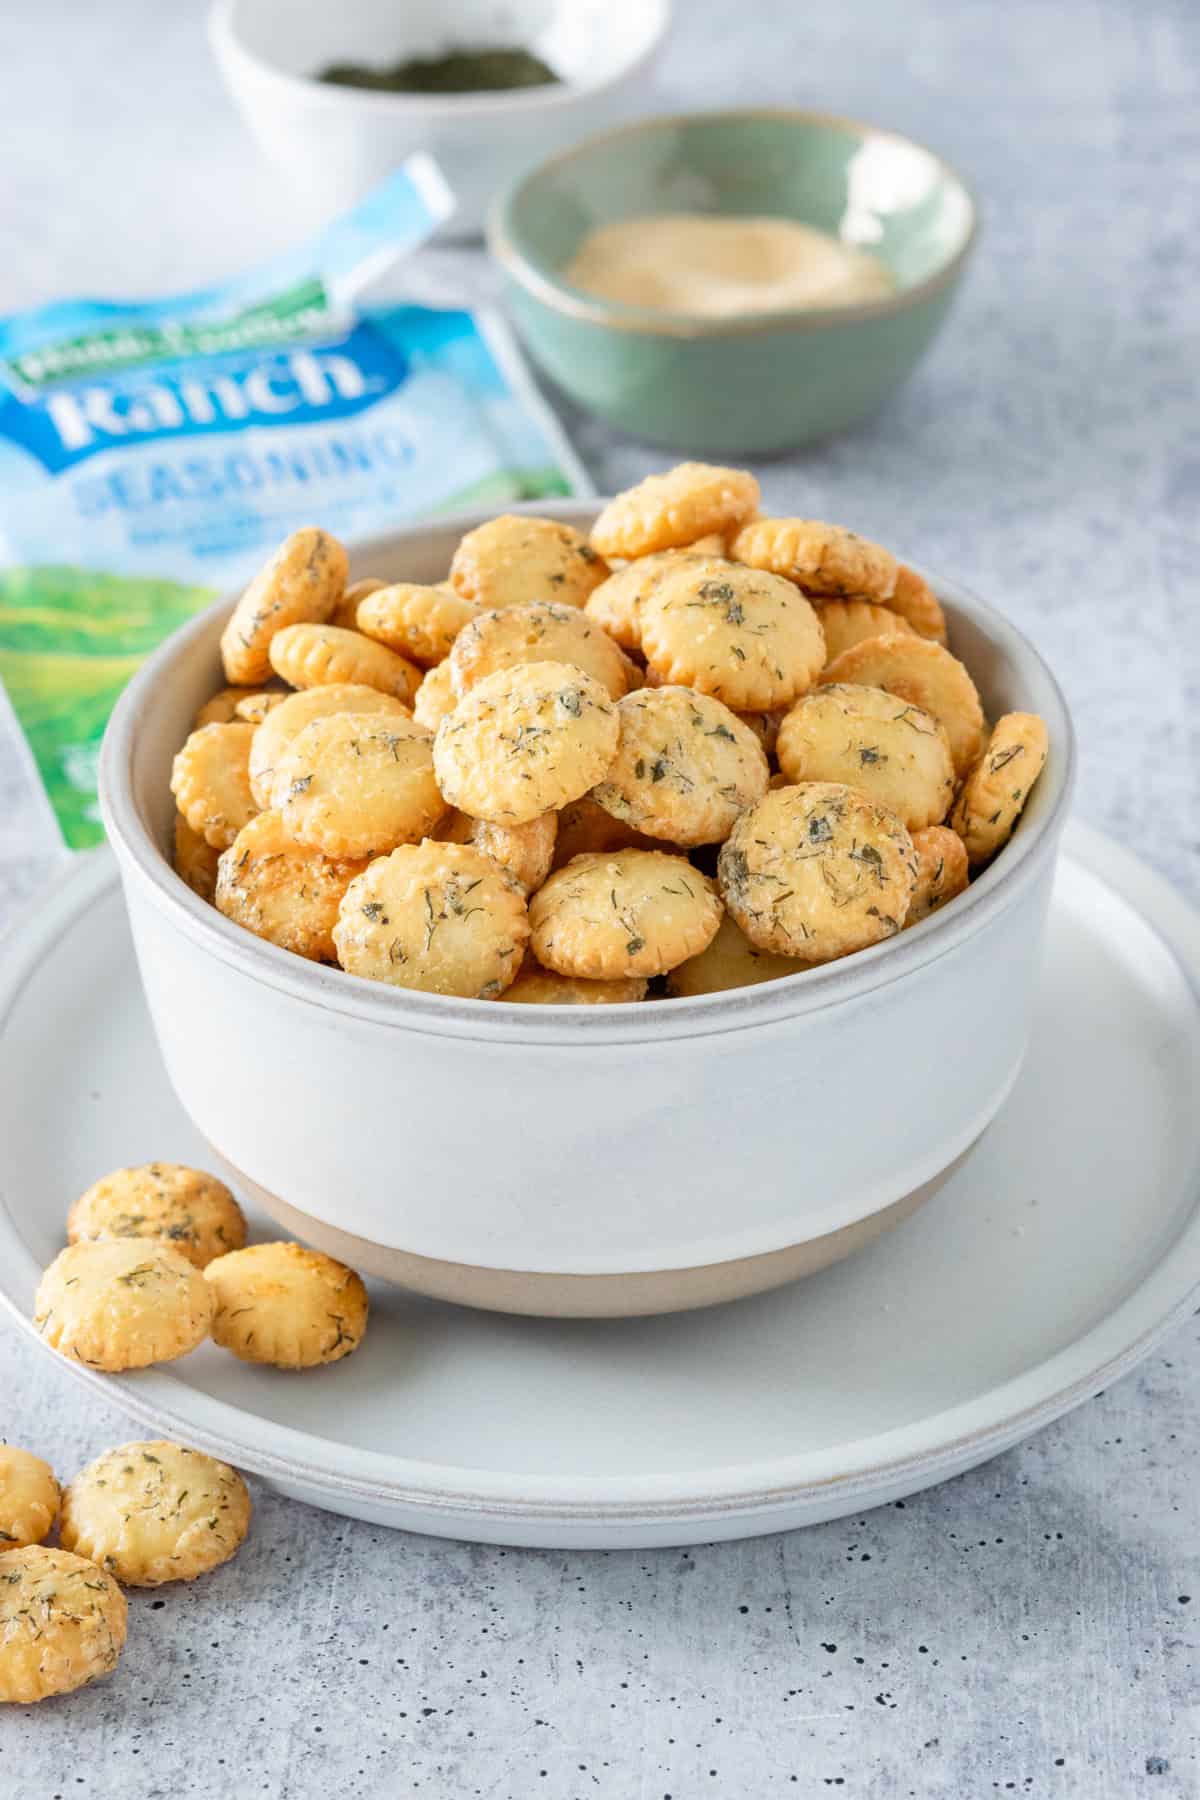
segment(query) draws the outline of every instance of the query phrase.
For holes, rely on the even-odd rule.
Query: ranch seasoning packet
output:
[[[184,297],[144,303],[74,299],[0,319],[0,677],[67,846],[83,849],[102,840],[95,786],[99,742],[115,699],[144,656],[194,611],[249,577],[288,531],[316,521],[345,540],[379,532],[414,516],[587,490],[587,478],[528,378],[500,322],[484,312],[395,303],[361,307],[355,297],[388,266],[425,240],[453,206],[440,174],[427,158],[416,157],[315,241],[248,275]]]

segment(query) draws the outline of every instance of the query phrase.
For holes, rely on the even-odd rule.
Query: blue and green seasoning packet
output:
[[[158,302],[65,301],[0,320],[0,676],[68,846],[82,848],[102,839],[94,785],[99,740],[114,701],[144,655],[215,594],[248,578],[280,539],[302,523],[318,523],[345,539],[376,533],[414,516],[579,490],[586,480],[495,321],[471,312],[402,304],[358,310],[352,299],[368,280],[429,235],[451,205],[434,167],[417,157],[314,242],[261,270],[203,292]]]

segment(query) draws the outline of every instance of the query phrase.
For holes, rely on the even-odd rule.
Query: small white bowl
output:
[[[225,82],[264,151],[303,191],[315,210],[333,213],[350,206],[416,150],[433,154],[456,196],[458,210],[440,235],[452,237],[478,233],[494,193],[536,161],[622,115],[650,68],[670,21],[670,0],[638,0],[637,5],[613,6],[605,0],[341,0],[337,6],[309,4],[302,0],[216,0],[209,15],[210,41]],[[431,96],[372,92],[319,82],[316,73],[333,62],[358,61],[374,65],[481,44],[516,45],[540,53],[561,78],[560,84],[510,91]]]
[[[1050,730],[1051,756],[1010,845],[962,897],[891,942],[787,979],[720,995],[602,1007],[525,1007],[396,990],[307,962],[259,940],[201,901],[171,869],[171,763],[199,705],[222,684],[217,640],[233,600],[220,601],[172,636],[140,670],[116,707],[103,744],[99,785],[106,826],[120,865],[138,960],[167,1069],[186,1111],[234,1172],[289,1230],[367,1270],[441,1297],[522,1313],[593,1316],[674,1311],[767,1288],[836,1260],[912,1210],[971,1148],[1005,1100],[1025,1052],[1048,899],[1073,776],[1073,732],[1062,695],[1041,658],[1008,621],[963,590],[935,581],[957,650],[976,676],[990,716],[1018,707],[1042,713]],[[440,580],[461,535],[488,515],[474,512],[397,532],[356,549],[351,575]],[[599,505],[559,500],[532,508],[587,529]]]

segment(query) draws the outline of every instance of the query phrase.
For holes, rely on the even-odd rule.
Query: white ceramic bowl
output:
[[[637,5],[613,6],[602,0],[341,0],[337,6],[309,4],[304,0],[216,0],[210,12],[210,40],[226,84],[263,149],[318,211],[335,212],[351,205],[414,151],[430,151],[451,185],[459,207],[441,236],[477,234],[494,193],[537,160],[628,112],[664,38],[670,14],[669,0],[638,0]],[[359,61],[373,65],[480,44],[518,45],[538,51],[562,79],[560,84],[508,92],[431,96],[372,92],[320,83],[314,74],[332,62]]]
[[[991,716],[1017,706],[1043,714],[1052,753],[1011,844],[962,897],[898,938],[835,964],[737,992],[624,1006],[535,1009],[396,990],[306,962],[256,939],[197,898],[170,868],[170,764],[199,704],[222,683],[217,640],[232,601],[219,602],[173,636],[136,675],[114,712],[103,746],[99,781],[105,822],[121,868],[138,960],[168,1072],[185,1108],[222,1157],[287,1227],[369,1270],[432,1293],[517,1312],[599,1314],[665,1311],[748,1293],[832,1262],[911,1209],[976,1142],[1009,1093],[1026,1046],[1046,909],[1072,780],[1073,737],[1063,697],[1043,661],[1011,624],[968,593],[935,579],[957,650],[975,674]],[[365,543],[352,556],[352,575],[441,579],[460,535],[486,515],[470,513]],[[597,508],[560,500],[535,509],[587,527]]]

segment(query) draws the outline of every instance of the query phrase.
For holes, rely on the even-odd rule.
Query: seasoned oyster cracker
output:
[[[1049,747],[1045,722],[1036,714],[1012,713],[1002,716],[995,725],[981,757],[967,775],[949,821],[964,843],[971,866],[977,866],[991,859],[1008,840],[1044,765]]]
[[[285,832],[293,840],[338,861],[385,853],[402,843],[420,842],[448,810],[433,771],[433,738],[412,719],[338,713],[314,720],[292,739],[275,766],[270,797]]]
[[[980,752],[985,720],[977,689],[966,667],[935,641],[903,632],[860,641],[830,663],[820,677],[822,684],[850,684],[882,688],[933,715],[947,729],[956,775],[962,778]]]
[[[227,686],[221,689],[200,707],[194,717],[192,729],[196,730],[213,723],[229,723],[238,716],[237,707],[246,696],[262,690],[252,688]]]
[[[916,880],[916,861],[910,834],[894,814],[843,784],[816,782],[775,789],[739,820],[719,854],[718,879],[726,907],[738,925],[758,948],[812,962],[826,961],[862,949],[900,931],[907,914]]]
[[[608,575],[607,566],[585,537],[566,523],[537,517],[511,514],[498,516],[466,534],[455,551],[450,570],[450,583],[461,596],[481,607],[495,609],[544,599],[580,608],[594,588]]]
[[[775,753],[780,725],[789,708],[785,706],[768,710],[755,710],[738,712],[734,715],[755,734],[767,758],[772,757]]]
[[[268,650],[275,635],[283,628],[305,622],[320,624],[329,618],[344,591],[349,563],[343,546],[328,533],[311,526],[292,533],[242,594],[222,634],[219,646],[228,682],[246,687],[267,681],[273,672]]]
[[[235,716],[239,719],[259,725],[269,712],[288,698],[290,691],[280,683],[277,689],[262,689],[249,692],[236,703]]]
[[[888,601],[889,608],[903,619],[920,635],[945,645],[947,641],[947,630],[944,612],[928,583],[914,569],[899,563],[895,587]]]
[[[509,826],[493,824],[454,810],[442,822],[433,835],[439,841],[473,845],[504,868],[527,895],[541,886],[552,867],[558,828],[558,814],[550,810],[521,825]]]
[[[445,799],[473,817],[501,824],[520,824],[577,798],[602,779],[616,751],[619,729],[615,708],[604,686],[575,666],[545,660],[502,669],[478,682],[439,726],[434,745],[434,766]]]
[[[389,584],[379,578],[365,578],[348,586],[330,614],[327,623],[341,629],[358,630],[357,615],[359,604],[370,595]]]
[[[462,696],[484,678],[502,669],[540,662],[566,663],[581,669],[604,687],[614,701],[622,697],[636,683],[633,665],[607,633],[578,609],[553,603],[539,602],[481,613],[459,633],[449,657],[455,694]]]
[[[709,694],[736,711],[771,710],[789,703],[810,688],[826,661],[824,638],[816,610],[791,581],[716,558],[701,562],[688,558],[663,573],[638,607],[641,638],[649,674],[657,684],[684,685]]]
[[[565,976],[610,980],[662,974],[700,952],[716,934],[722,913],[713,883],[684,858],[661,851],[625,850],[610,854],[581,854],[551,876],[530,902],[531,949],[540,964]]]
[[[502,997],[505,1003],[533,1005],[592,1005],[637,1003],[644,1000],[649,985],[646,977],[638,977],[610,980],[590,980],[562,975],[541,967],[528,953],[517,978]]]
[[[634,692],[618,703],[620,734],[617,751],[604,779],[592,789],[592,798],[605,810],[647,835],[686,846],[722,842],[740,813],[767,792],[768,762],[756,735],[719,701],[686,687],[666,686]]]
[[[79,1688],[110,1673],[117,1665],[127,1634],[127,1603],[115,1581],[102,1568],[65,1550],[33,1545],[0,1552],[0,1702],[30,1704]]]
[[[248,1247],[209,1263],[204,1276],[214,1296],[213,1338],[241,1360],[295,1370],[337,1362],[354,1351],[364,1338],[368,1315],[368,1296],[359,1274],[335,1259],[292,1242],[275,1242]]]
[[[761,518],[746,525],[733,540],[730,554],[738,561],[788,579],[813,595],[834,598],[858,598],[887,603],[896,585],[898,563],[891,553],[848,529],[820,521],[795,518]]]
[[[175,1359],[193,1349],[208,1333],[213,1303],[201,1272],[174,1246],[157,1240],[123,1239],[78,1242],[61,1251],[43,1274],[36,1293],[33,1324],[50,1345],[64,1355],[98,1369],[115,1372]]]
[[[692,997],[754,985],[803,971],[811,965],[802,959],[777,955],[760,949],[749,940],[730,916],[725,912],[716,936],[700,954],[677,966],[665,978],[666,993],[671,997]]]
[[[129,1443],[101,1455],[81,1471],[64,1489],[61,1534],[64,1548],[87,1558],[126,1586],[155,1587],[173,1581],[190,1581],[230,1560],[246,1536],[253,1508],[242,1477],[226,1463],[164,1439]]]
[[[333,684],[364,684],[391,695],[410,707],[421,679],[421,671],[415,664],[360,633],[325,625],[300,624],[286,627],[273,637],[269,651],[273,669],[294,689],[308,689]]]
[[[425,668],[439,664],[448,655],[460,631],[477,616],[479,608],[447,584],[429,585],[398,583],[377,589],[363,600],[356,613],[357,630]]]
[[[911,831],[943,820],[954,798],[955,778],[949,740],[943,727],[932,715],[880,688],[837,684],[823,687],[799,700],[782,723],[776,750],[781,770],[790,782],[839,782],[856,788],[877,803],[892,810]]]
[[[759,503],[759,484],[749,472],[687,461],[662,474],[650,476],[617,496],[604,508],[592,527],[591,544],[604,557],[638,558],[654,552],[687,546],[711,532],[724,536],[753,515]]]
[[[426,673],[413,703],[413,717],[430,732],[435,733],[442,719],[454,710],[458,700],[453,687],[453,672],[449,661],[444,661]]]
[[[177,812],[174,823],[174,868],[189,887],[204,900],[211,902],[214,895],[221,852],[219,848],[208,844],[204,837],[192,829],[182,814]]]
[[[639,650],[641,646],[638,607],[665,569],[678,565],[678,559],[687,555],[724,557],[724,541],[719,535],[711,534],[685,551],[665,551],[642,557],[625,565],[613,573],[589,594],[584,610],[588,617],[625,650]]]
[[[333,936],[342,967],[352,974],[406,988],[483,999],[496,999],[515,978],[530,931],[524,892],[507,871],[475,846],[427,841],[417,846],[405,846],[375,860],[349,887],[343,899]]]
[[[914,629],[899,613],[879,604],[863,600],[836,600],[821,605],[820,618],[825,638],[827,663],[834,661],[842,652],[865,639],[889,634],[910,632]]]
[[[263,810],[270,806],[275,766],[290,743],[302,729],[316,719],[340,713],[373,714],[407,718],[412,716],[403,702],[368,685],[360,683],[334,683],[289,694],[256,729],[251,745],[249,760],[249,774],[251,789],[258,807]]]
[[[180,812],[190,829],[219,851],[227,847],[258,809],[250,786],[249,767],[250,747],[256,728],[251,722],[237,720],[226,724],[213,723],[193,731],[175,756],[170,786]]]
[[[906,928],[919,922],[967,888],[969,869],[966,847],[955,831],[943,826],[933,826],[912,832],[913,843],[917,858],[917,877],[913,897],[905,922]]]
[[[146,1165],[120,1168],[94,1182],[75,1202],[68,1213],[67,1232],[69,1244],[111,1240],[152,1239],[168,1243],[200,1270],[214,1257],[242,1246],[246,1235],[246,1220],[230,1189],[213,1174],[170,1162],[152,1162]]]
[[[558,829],[552,868],[560,868],[579,854],[594,852],[603,853],[632,848],[662,849],[662,843],[635,829],[598,805],[592,795],[587,794],[569,803],[558,811]]]
[[[39,1544],[49,1534],[59,1513],[60,1503],[59,1485],[49,1464],[30,1452],[12,1445],[0,1443],[0,1550]],[[3,1638],[0,1634],[0,1663],[3,1659]]]
[[[330,964],[337,962],[332,933],[342,896],[350,882],[366,867],[366,858],[333,859],[295,840],[285,828],[278,812],[269,809],[252,820],[222,857],[214,899],[221,914],[265,940],[309,960]]]

